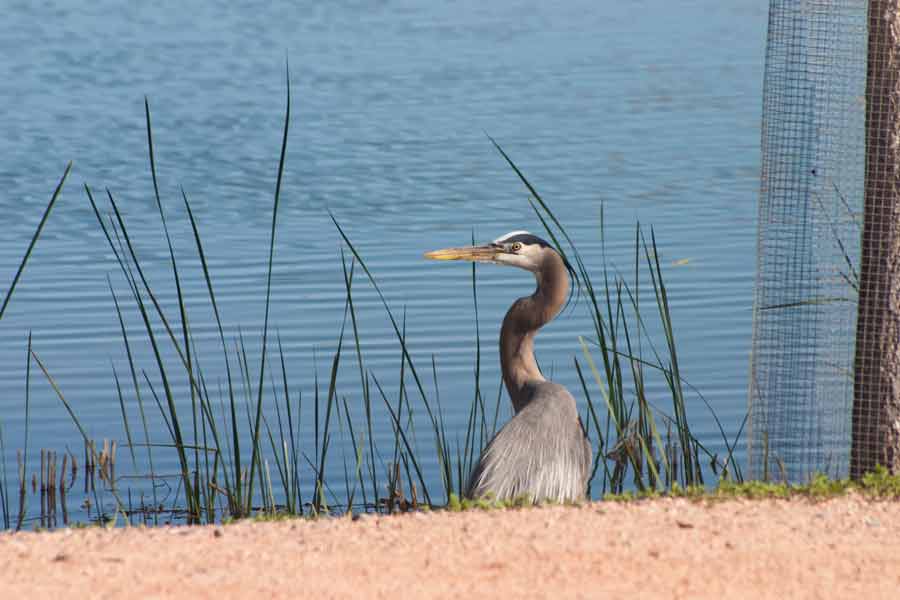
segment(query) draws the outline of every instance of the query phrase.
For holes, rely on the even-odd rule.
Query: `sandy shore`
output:
[[[237,524],[217,527],[100,530],[94,529],[0,535],[0,595],[4,598],[347,598],[427,598],[492,597],[521,598],[900,598],[900,502],[869,502],[852,496],[814,504],[806,501],[731,501],[709,504],[674,499],[626,504],[598,503],[577,507],[557,507],[504,511],[424,514],[383,517]]]

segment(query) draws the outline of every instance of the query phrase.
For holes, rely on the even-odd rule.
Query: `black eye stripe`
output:
[[[537,245],[543,247],[551,247],[548,243],[542,239],[532,234],[518,234],[502,241],[503,243],[512,244],[516,242],[527,245]]]

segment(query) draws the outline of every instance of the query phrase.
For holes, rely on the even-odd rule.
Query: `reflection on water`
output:
[[[179,312],[151,183],[145,141],[143,95],[150,98],[162,196],[178,256],[196,352],[212,387],[222,386],[224,376],[218,335],[180,190],[188,193],[200,228],[228,340],[244,333],[250,365],[258,365],[271,211],[284,105],[283,57],[290,55],[294,104],[277,237],[270,324],[281,343],[294,392],[312,399],[315,376],[326,383],[345,308],[340,238],[327,213],[332,212],[358,247],[398,317],[405,316],[410,350],[425,367],[434,355],[447,430],[463,432],[474,389],[475,329],[469,268],[425,263],[422,251],[493,237],[512,229],[540,230],[523,188],[483,135],[486,130],[512,155],[568,227],[594,273],[602,273],[603,250],[611,267],[630,272],[635,221],[654,226],[666,266],[683,374],[711,403],[731,436],[744,417],[751,314],[764,8],[755,3],[655,2],[615,5],[502,2],[422,6],[388,1],[373,7],[341,2],[303,11],[284,1],[251,10],[231,5],[189,14],[174,3],[121,6],[102,2],[51,9],[22,2],[7,11],[6,35],[0,37],[0,105],[9,107],[0,122],[3,235],[0,239],[0,277],[10,278],[67,160],[76,166],[0,327],[0,406],[8,476],[16,478],[15,448],[23,448],[26,338],[31,331],[36,350],[92,438],[123,440],[122,417],[112,372],[131,382],[107,275],[124,301],[128,291],[80,184],[111,190],[119,202],[148,277],[169,316]],[[533,286],[528,274],[490,267],[478,269],[483,385],[491,398],[500,385],[495,340],[505,308]],[[393,395],[399,390],[400,350],[380,300],[358,271],[354,291],[365,365]],[[30,381],[30,470],[40,447],[81,453],[78,433],[51,387],[35,368]],[[580,389],[571,361],[592,324],[582,303],[542,331],[536,348],[545,371],[574,391]],[[715,425],[699,401],[691,401],[695,431],[715,452],[724,450]],[[349,405],[358,407],[358,367],[348,358],[339,376]],[[129,301],[124,315],[134,340],[144,335],[138,315]],[[144,341],[135,358],[155,382],[154,362]],[[160,451],[157,471],[177,471],[174,455]],[[126,409],[138,428],[132,388],[125,385]],[[148,425],[165,440],[165,424],[155,410]],[[388,443],[393,439],[388,419],[373,434]],[[178,392],[189,398],[184,381],[174,383]],[[606,240],[599,234],[602,206]]]

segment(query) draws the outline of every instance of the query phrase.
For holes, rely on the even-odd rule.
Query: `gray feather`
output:
[[[506,501],[528,496],[535,502],[549,501],[578,501],[585,498],[592,457],[592,452],[577,411],[575,400],[563,386],[545,381],[529,385],[527,403],[494,437],[484,450],[469,479],[466,495],[473,498],[490,496],[497,500]]]

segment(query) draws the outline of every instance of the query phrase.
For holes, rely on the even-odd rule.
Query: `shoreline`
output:
[[[305,597],[446,598],[467,594],[526,597],[594,597],[638,594],[642,598],[840,598],[852,594],[867,598],[895,598],[900,585],[900,501],[872,501],[854,494],[821,501],[802,499],[696,501],[666,498],[623,503],[597,502],[582,505],[482,511],[414,513],[406,515],[240,522],[228,525],[65,529],[57,531],[0,534],[0,579],[8,597],[66,594],[67,598],[172,597],[176,598]]]

